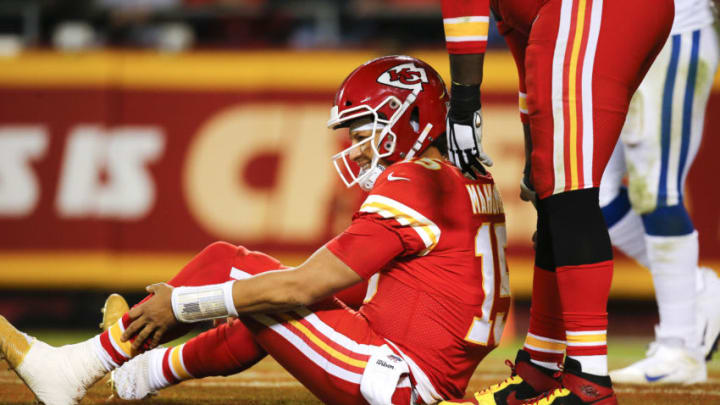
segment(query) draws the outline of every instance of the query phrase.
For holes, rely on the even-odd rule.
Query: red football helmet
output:
[[[381,159],[387,164],[420,155],[439,136],[445,132],[445,122],[449,99],[445,84],[439,74],[428,64],[418,59],[407,56],[386,56],[369,61],[356,69],[344,80],[336,94],[328,126],[333,129],[348,126],[350,121],[363,117],[373,116],[373,136],[340,152],[332,158],[335,167],[344,183],[349,187],[358,183],[366,190],[371,189],[377,176],[384,170]],[[352,170],[348,157],[351,150],[362,146],[366,141],[370,143],[374,155],[370,167],[363,168],[357,174]],[[379,129],[379,136],[375,136]]]

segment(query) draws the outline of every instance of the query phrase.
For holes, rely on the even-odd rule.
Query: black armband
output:
[[[457,121],[471,120],[473,113],[481,108],[480,97],[480,85],[464,85],[453,82],[451,85],[450,110],[451,117]]]

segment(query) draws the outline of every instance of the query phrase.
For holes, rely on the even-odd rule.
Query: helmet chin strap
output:
[[[372,190],[378,178],[383,172],[386,169],[384,165],[378,163],[374,166],[368,169],[362,169],[360,174],[358,177],[358,184],[363,190],[368,192]]]

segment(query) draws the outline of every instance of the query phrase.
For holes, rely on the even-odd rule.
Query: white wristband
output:
[[[171,297],[172,306],[175,317],[178,321],[187,323],[231,316],[239,316],[234,305],[232,294],[232,287],[235,281],[232,280],[221,284],[218,284],[194,287],[174,287]]]

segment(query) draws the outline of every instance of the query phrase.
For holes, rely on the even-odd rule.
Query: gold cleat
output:
[[[123,315],[129,311],[129,307],[125,299],[121,295],[114,293],[107,298],[101,311],[103,314],[103,319],[99,326],[103,331],[106,331],[120,319]]]
[[[5,358],[9,364],[11,368],[15,369],[22,363],[25,357],[34,343],[34,339],[33,339],[19,331],[8,322],[4,317],[0,315],[0,358]]]

